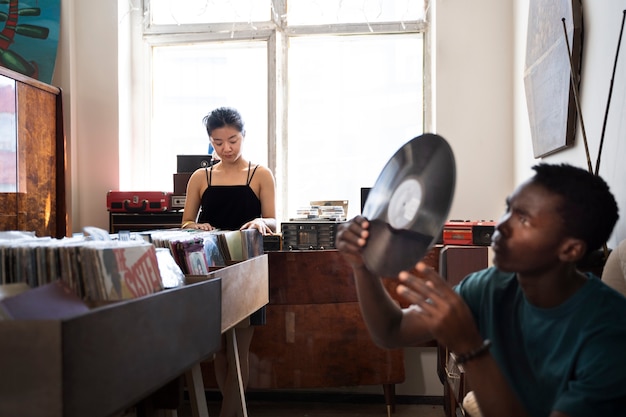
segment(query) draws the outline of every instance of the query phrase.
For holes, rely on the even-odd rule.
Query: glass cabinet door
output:
[[[0,74],[0,198],[3,208],[0,214],[0,230],[8,230],[17,228],[17,217],[16,194],[18,187],[17,126],[16,99],[16,81]]]

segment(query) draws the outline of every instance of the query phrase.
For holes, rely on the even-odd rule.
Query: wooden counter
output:
[[[343,259],[337,250],[267,252],[269,264],[269,304],[267,308],[267,324],[256,327],[250,351],[250,376],[249,389],[291,389],[373,385],[382,385],[387,396],[388,405],[393,403],[394,384],[403,382],[405,378],[403,349],[389,350],[378,348],[372,341],[361,317],[351,268]],[[202,363],[204,382],[207,387],[215,387],[212,364]],[[439,248],[434,248],[424,260],[437,269]],[[385,280],[385,284],[393,295],[396,284],[394,280]]]

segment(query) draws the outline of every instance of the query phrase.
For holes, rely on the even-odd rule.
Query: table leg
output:
[[[242,376],[238,349],[236,331],[234,327],[227,331],[227,336],[230,340],[230,342],[227,354],[231,362],[236,364],[236,373],[237,377],[235,382],[238,387],[234,387],[239,397],[238,406],[239,404],[238,416],[243,417],[248,417]]]
[[[190,399],[192,414],[193,417],[209,417],[209,416],[205,393],[200,364],[198,363],[185,373]]]
[[[387,413],[388,417],[391,417],[391,413],[395,413],[395,384],[383,384],[383,387],[385,402],[387,406]]]

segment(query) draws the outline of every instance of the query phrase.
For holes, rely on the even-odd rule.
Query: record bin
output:
[[[0,319],[0,416],[41,417],[110,417],[135,404],[166,384],[188,371],[192,366],[209,357],[220,348],[221,340],[221,307],[222,279],[215,279],[97,308],[65,319],[36,320]]]

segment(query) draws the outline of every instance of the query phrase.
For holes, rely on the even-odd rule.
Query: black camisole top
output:
[[[209,168],[205,168],[208,186],[202,195],[201,206],[201,210],[198,219],[198,223],[208,223],[215,228],[223,230],[238,230],[242,225],[251,220],[261,217],[261,202],[249,185],[258,167],[258,165],[251,170],[251,164],[249,164],[246,184],[238,185],[226,185],[212,186],[211,182],[213,165]]]

